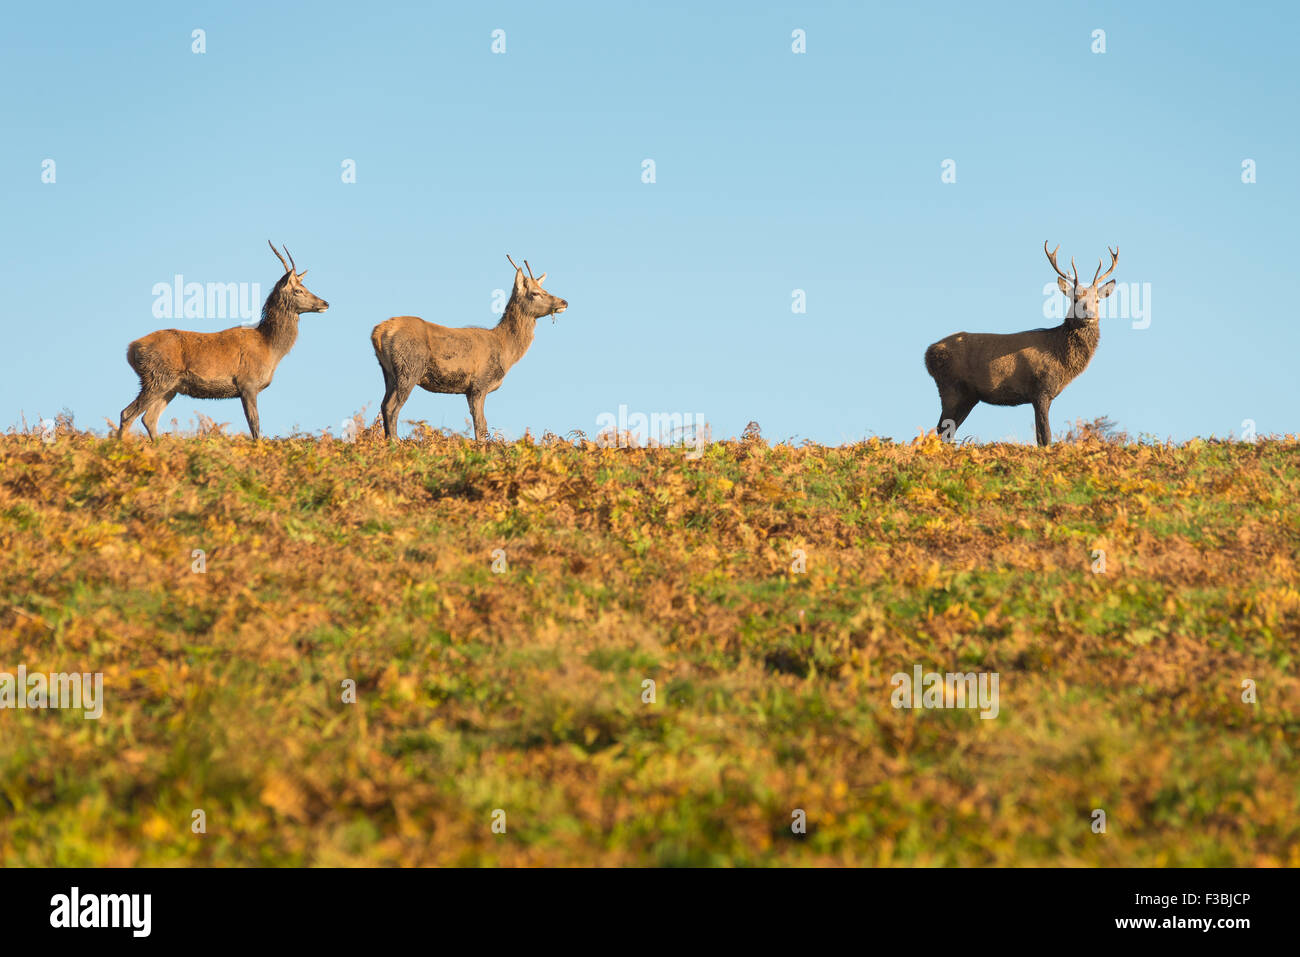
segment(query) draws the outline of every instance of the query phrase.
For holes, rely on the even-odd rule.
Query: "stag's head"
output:
[[[1115,270],[1118,260],[1118,249],[1110,250],[1111,266],[1102,274],[1104,261],[1100,260],[1092,281],[1085,286],[1079,283],[1077,270],[1072,257],[1071,262],[1073,277],[1067,276],[1057,265],[1056,256],[1060,246],[1048,253],[1046,240],[1044,250],[1050,263],[1058,275],[1057,285],[1071,302],[1066,320],[1076,326],[1099,321],[1099,302],[1113,293],[1116,281],[1102,282]]]
[[[277,283],[272,292],[272,297],[278,296],[281,303],[295,314],[312,313],[324,313],[328,308],[328,302],[316,296],[307,289],[301,279],[308,271],[296,272],[296,265],[286,246],[285,253],[288,257],[288,263],[269,240],[267,241],[285,269],[285,273]]]
[[[523,270],[517,266],[508,254],[507,259],[516,270],[512,299],[516,302],[524,315],[534,319],[548,314],[553,317],[567,310],[567,301],[552,295],[541,286],[547,274],[543,273],[538,277],[534,277],[527,260],[523,262],[528,271],[526,277]]]

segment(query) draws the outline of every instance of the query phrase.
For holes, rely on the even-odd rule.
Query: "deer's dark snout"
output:
[[[562,299],[558,299],[553,313],[558,314],[564,312],[567,308],[567,301]]]

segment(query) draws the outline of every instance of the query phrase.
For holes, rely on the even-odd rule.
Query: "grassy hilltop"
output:
[[[391,448],[370,429],[353,442],[324,438],[166,437],[155,446],[76,433],[0,436],[0,671],[103,671],[103,719],[63,711],[0,710],[0,858],[7,864],[431,864],[1300,865],[1300,447],[1295,440],[1122,445],[1091,439],[1040,448],[870,441],[846,448],[771,446],[757,437],[711,444],[697,460],[675,449],[620,449],[527,440],[483,446],[429,431]],[[999,673],[1000,711],[894,709],[890,676],[924,670]],[[807,813],[807,834],[791,833],[794,810]],[[1105,810],[1107,832],[1093,833],[1093,809]],[[206,833],[191,832],[193,810],[205,811]],[[505,811],[506,833],[493,833],[494,810]],[[345,680],[356,681],[356,703],[343,702]],[[1242,702],[1247,678],[1258,702]]]

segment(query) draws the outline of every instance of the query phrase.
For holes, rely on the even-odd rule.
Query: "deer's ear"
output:
[[[524,275],[522,269],[517,268],[514,283],[514,288],[516,292],[522,292],[525,287]]]
[[[1071,296],[1071,285],[1064,279],[1058,277],[1057,284],[1061,292],[1067,296]]]
[[[1116,284],[1116,280],[1111,280],[1098,289],[1097,294],[1098,299],[1104,299],[1111,295],[1114,290]]]

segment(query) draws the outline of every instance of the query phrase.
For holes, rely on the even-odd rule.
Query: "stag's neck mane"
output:
[[[1056,328],[1059,333],[1059,357],[1071,379],[1080,374],[1089,363],[1099,344],[1100,332],[1100,322],[1090,321],[1072,323],[1068,318],[1062,325]]]
[[[282,280],[271,292],[263,307],[261,320],[256,329],[267,341],[277,359],[283,358],[295,343],[298,333],[299,315],[287,304],[287,298],[283,291],[284,284]]]
[[[501,340],[503,364],[508,368],[518,361],[531,345],[535,335],[536,318],[527,315],[523,310],[518,297],[512,293],[501,320],[493,330]]]

